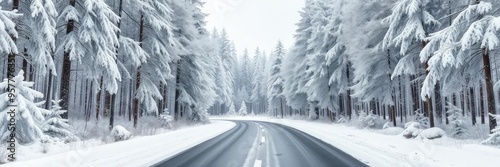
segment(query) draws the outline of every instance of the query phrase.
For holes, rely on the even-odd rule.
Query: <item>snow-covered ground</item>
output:
[[[173,131],[158,135],[142,137],[136,137],[129,140],[108,144],[96,146],[88,146],[98,142],[93,140],[72,144],[70,151],[66,151],[30,160],[20,160],[16,162],[1,165],[7,167],[24,167],[47,166],[55,167],[80,166],[148,166],[172,156],[210,139],[223,133],[234,127],[234,123],[226,121],[212,121],[211,124],[186,128]],[[27,156],[30,156],[30,153],[23,153]],[[34,143],[33,147],[40,147]]]
[[[268,117],[214,117],[211,124],[186,128],[158,135],[143,137],[138,136],[126,141],[102,145],[102,141],[96,140],[88,140],[71,144],[71,150],[53,152],[47,156],[40,153],[30,153],[28,148],[19,154],[25,158],[13,163],[9,163],[1,166],[25,167],[41,166],[147,166],[168,158],[216,136],[234,127],[234,123],[220,120],[251,120],[271,122],[286,125],[302,131],[322,140],[338,148],[371,166],[379,167],[394,166],[462,166],[466,167],[477,166],[485,167],[493,166],[500,156],[500,149],[489,146],[479,144],[479,141],[463,140],[446,137],[433,140],[422,139],[418,137],[414,139],[407,139],[399,135],[392,135],[387,130],[361,129],[340,124],[335,124],[318,121],[314,121],[272,118]],[[36,144],[29,148],[33,152],[39,152],[41,145]],[[53,149],[67,146],[49,146]]]
[[[303,120],[280,119],[263,117],[233,117],[227,118],[221,117],[217,119],[256,120],[277,123],[289,126],[304,132],[322,140],[332,145],[357,158],[369,165],[379,167],[396,166],[400,167],[407,166],[437,166],[442,167],[456,166],[472,167],[476,166],[481,167],[496,166],[495,163],[500,157],[500,149],[465,140],[461,140],[445,137],[433,140],[422,139],[418,137],[415,139],[407,139],[399,135],[387,135],[382,133],[388,133],[383,130],[360,129],[339,124],[326,123],[322,122],[315,122]]]

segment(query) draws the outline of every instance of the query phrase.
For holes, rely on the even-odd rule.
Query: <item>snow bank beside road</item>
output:
[[[23,167],[46,166],[56,167],[63,166],[149,166],[175,155],[181,152],[221,134],[229,130],[235,126],[235,123],[226,121],[213,121],[211,124],[178,130],[159,135],[143,137],[133,138],[129,140],[110,144],[93,147],[76,149],[68,152],[65,152],[41,158],[30,160],[4,164],[5,167]]]
[[[253,120],[277,123],[289,126],[304,132],[322,140],[340,149],[367,164],[371,166],[377,167],[396,166],[400,167],[411,166],[427,166],[438,167],[445,166],[464,167],[479,166],[483,167],[496,166],[496,162],[500,156],[500,149],[478,144],[467,144],[459,140],[445,137],[433,140],[422,139],[419,137],[415,139],[406,139],[402,136],[386,135],[374,132],[377,130],[363,130],[338,124],[329,124],[325,123],[300,120],[295,120],[255,117],[247,117],[243,118],[219,118],[222,119],[228,119]]]

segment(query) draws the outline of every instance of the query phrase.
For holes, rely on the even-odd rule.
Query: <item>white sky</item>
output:
[[[304,0],[203,0],[206,2],[203,11],[209,15],[207,18],[207,28],[210,32],[215,27],[220,31],[225,27],[230,39],[235,43],[240,55],[245,48],[248,48],[252,57],[256,47],[263,49],[268,53],[274,48],[279,39],[284,43],[285,48],[289,48],[294,42],[293,37],[295,33],[296,25],[300,19],[299,12],[304,5]]]

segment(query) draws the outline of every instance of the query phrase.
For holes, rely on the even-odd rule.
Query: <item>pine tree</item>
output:
[[[53,53],[56,47],[56,37],[57,32],[56,27],[56,18],[58,14],[55,7],[53,0],[32,0],[29,6],[29,13],[25,14],[24,18],[26,26],[26,32],[28,37],[26,41],[27,54],[30,56],[32,65],[35,66],[35,70],[41,74],[41,75],[45,75],[49,70],[51,73],[51,75],[56,75],[56,71],[55,66],[53,59]]]
[[[283,99],[283,86],[282,69],[281,71],[282,65],[282,61],[285,54],[285,50],[283,45],[281,41],[278,41],[278,43],[276,47],[272,56],[272,66],[270,70],[270,75],[268,81],[268,101],[270,108],[273,112],[276,110],[275,115],[277,115],[279,111],[283,117],[283,108],[282,108],[284,100]]]
[[[24,71],[21,70],[18,74],[9,81],[6,79],[0,83],[0,89],[14,88],[16,93],[14,99],[17,103],[17,109],[14,115],[9,113],[10,109],[7,99],[10,99],[8,91],[0,95],[3,99],[0,103],[0,122],[3,122],[0,126],[0,143],[5,144],[11,133],[9,132],[8,128],[11,117],[13,115],[16,123],[16,141],[21,144],[27,144],[45,138],[44,134],[41,128],[41,125],[45,119],[43,115],[47,115],[51,112],[39,106],[44,102],[35,103],[35,99],[44,97],[42,93],[32,89],[34,83],[24,81]]]
[[[450,103],[448,105],[448,111],[446,112],[448,116],[448,119],[452,128],[452,135],[455,137],[460,137],[464,135],[466,128],[462,113],[462,110],[459,108]]]
[[[175,4],[171,2],[163,0],[147,0],[145,1],[137,1],[140,8],[141,16],[141,31],[139,42],[143,43],[141,46],[148,55],[146,62],[140,65],[137,71],[136,78],[136,100],[134,103],[134,119],[135,121],[140,107],[146,114],[159,115],[159,110],[156,102],[163,98],[158,85],[161,84],[167,84],[167,80],[172,78],[170,63],[179,59],[179,57],[175,51],[183,49],[178,39],[174,38],[174,8]]]
[[[493,32],[497,31],[491,26],[496,24],[492,15],[493,11],[492,3],[484,2],[478,0],[475,4],[470,5],[459,13],[451,22],[449,26],[431,35],[427,40],[429,41],[420,54],[420,60],[429,62],[429,74],[425,79],[421,92],[422,96],[428,95],[432,94],[432,90],[438,81],[443,81],[445,90],[443,92],[459,93],[456,87],[464,82],[465,78],[469,78],[468,82],[475,83],[480,83],[484,80],[486,84],[486,90],[488,109],[491,115],[496,113],[494,96],[491,64],[489,52],[498,45],[498,36]],[[496,122],[490,115],[490,131],[496,127]],[[484,76],[477,75],[477,71],[484,71]],[[481,50],[480,54],[473,52],[473,50]]]
[[[343,43],[337,39],[341,32],[339,28],[341,21],[335,14],[334,7],[336,5],[341,5],[336,2],[322,0],[324,1],[316,1],[313,6],[316,12],[312,15],[311,28],[311,36],[307,42],[307,52],[306,59],[307,65],[306,76],[308,80],[305,86],[308,101],[309,101],[321,110],[325,109],[330,113],[334,111],[338,111],[338,103],[332,103],[338,101],[339,94],[346,93],[348,90],[349,66],[349,62],[345,53],[345,47]]]
[[[216,100],[217,96],[216,91],[215,76],[217,64],[213,57],[217,56],[213,47],[208,44],[209,38],[208,33],[204,27],[203,16],[201,12],[201,7],[202,3],[198,1],[189,2],[185,1],[174,1],[174,10],[176,17],[173,21],[174,25],[183,31],[176,31],[176,36],[185,49],[184,52],[179,53],[181,58],[177,63],[176,85],[177,89],[176,98],[177,102],[176,109],[177,114],[183,113],[183,117],[188,120],[205,122],[209,121],[207,110]]]
[[[233,98],[233,87],[234,81],[233,76],[234,78],[233,65],[233,57],[231,54],[231,44],[229,39],[225,30],[223,30],[221,36],[213,37],[216,39],[212,39],[219,45],[216,45],[218,58],[217,61],[217,69],[216,80],[217,88],[218,100],[221,106],[219,107],[226,107],[232,102]],[[213,36],[216,36],[215,31]]]
[[[500,126],[498,126],[492,130],[491,129],[491,133],[487,139],[483,141],[483,144],[489,144],[496,145],[500,145]],[[500,115],[491,115],[489,116],[494,117],[494,121],[496,121],[500,119]]]
[[[59,116],[63,114],[68,111],[66,110],[61,110],[61,108],[59,105],[60,100],[52,100],[53,104],[49,114],[46,115],[47,117],[46,121],[43,123],[42,127],[43,133],[53,138],[61,140],[65,142],[70,142],[78,140],[78,137],[77,137],[73,134],[71,125],[68,124],[68,119],[64,119]]]
[[[8,59],[11,63],[15,62],[15,54],[19,54],[14,38],[15,40],[18,36],[18,32],[16,29],[16,23],[12,20],[18,18],[22,15],[19,14],[18,15],[16,11],[7,11],[3,9],[0,8],[0,43],[2,44],[0,47],[0,53],[5,53],[9,54]],[[7,76],[7,74],[4,75]]]
[[[263,98],[260,93],[260,92],[263,87],[263,83],[262,82],[263,78],[263,74],[264,64],[262,64],[262,54],[258,47],[255,52],[255,55],[253,59],[253,66],[252,79],[250,97],[249,101],[253,104],[257,104],[254,106],[258,106],[259,107],[255,110],[252,106],[252,111],[257,110],[261,109],[263,104],[261,104],[261,99]]]
[[[238,115],[241,116],[246,116],[248,114],[246,105],[245,101],[242,101],[241,107],[238,112]]]
[[[231,103],[229,107],[229,109],[227,113],[224,115],[233,116],[234,116],[238,113],[236,113],[234,104]]]
[[[306,73],[307,65],[305,60],[307,52],[307,40],[310,38],[312,29],[311,30],[311,26],[312,15],[314,11],[312,7],[314,0],[307,0],[305,6],[300,13],[301,19],[298,24],[295,37],[295,41],[294,45],[289,53],[284,60],[283,65],[284,71],[283,69],[284,84],[284,88],[283,92],[287,100],[287,104],[293,108],[299,110],[306,110],[308,103],[305,87],[307,80]]]
[[[399,0],[395,5],[390,16],[383,20],[389,25],[389,27],[383,41],[383,48],[387,49],[391,46],[398,47],[399,53],[402,56],[395,68],[392,77],[393,78],[400,75],[407,75],[426,76],[428,63],[425,61],[421,61],[425,65],[423,68],[419,66],[418,57],[419,49],[413,49],[418,47],[423,48],[426,44],[425,38],[439,27],[440,23],[436,18],[441,15],[442,9],[442,1],[436,1],[404,0]],[[433,114],[431,94],[422,96],[425,104],[423,110],[428,115],[430,122],[430,126],[434,128],[434,118]]]

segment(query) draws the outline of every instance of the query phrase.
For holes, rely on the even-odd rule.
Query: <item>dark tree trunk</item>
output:
[[[114,124],[114,116],[116,111],[115,107],[116,103],[116,96],[118,92],[117,92],[112,95],[111,96],[110,119],[110,130],[113,128]],[[119,0],[119,3],[118,16],[121,20],[122,17],[123,5],[123,0]],[[121,26],[121,21],[122,20],[118,21],[117,26],[120,30]],[[117,38],[120,39],[120,31],[117,31]],[[116,46],[117,48],[117,58],[118,56],[118,47],[120,46]],[[120,83],[122,86],[123,87],[122,83]],[[121,103],[119,106],[121,107]],[[115,60],[116,62],[118,61],[116,60]]]
[[[28,57],[27,53],[27,49],[25,47],[24,49],[24,54],[23,52],[24,56],[23,61],[22,68],[24,72],[24,78],[26,81],[30,81],[29,75],[27,75],[31,72],[29,71],[28,70],[28,62],[26,60],[27,56]],[[17,1],[19,0],[15,0]]]
[[[449,113],[445,112],[445,117],[446,125],[450,124],[449,123],[448,114]],[[446,101],[449,105],[451,103],[448,97],[445,97],[445,103]]]
[[[111,95],[108,93],[105,94],[104,105],[104,116],[107,117],[109,116],[111,108]]]
[[[134,128],[137,128],[138,115],[139,109],[139,99],[135,98],[134,98],[133,105],[133,114],[134,124]],[[140,23],[140,27],[139,38],[140,45],[142,48],[142,43],[144,35],[144,17],[145,16],[141,15]],[[138,90],[139,86],[140,86],[141,74],[140,72],[141,68],[140,66],[137,70],[136,78],[136,82],[135,85],[136,85],[135,89]]]
[[[471,113],[472,123],[474,125],[477,123],[476,116],[475,104],[474,93],[474,89],[472,88],[470,88],[470,109]]]
[[[435,101],[436,113],[439,119],[439,122],[442,123],[442,109],[441,92],[441,86],[439,82],[435,85],[435,89],[434,93],[435,91],[434,97],[435,95]]]
[[[432,99],[428,96],[425,97],[424,106],[424,110],[428,113],[426,114],[429,118],[429,120],[430,126],[431,128],[435,126],[434,121],[434,117],[432,105]],[[429,69],[428,61],[426,61],[424,65],[426,78],[429,74],[428,67]],[[427,42],[423,41],[422,42],[422,48],[426,46],[427,44]]]
[[[111,131],[114,125],[114,120],[115,110],[115,106],[114,102],[116,97],[116,94],[113,94],[111,97],[112,105],[111,103],[110,114],[110,119],[109,128]]]
[[[60,93],[61,101],[60,105],[62,110],[68,110],[69,102],[70,83],[71,73],[71,69],[70,52],[68,51],[64,53],[63,62],[62,77],[60,89]],[[75,21],[73,20],[69,20],[66,26],[66,34],[67,34],[71,33],[74,29],[75,24],[74,26]],[[74,7],[75,7],[76,4],[76,0],[69,0],[69,4]],[[68,112],[66,112],[60,116],[64,119],[68,119]]]
[[[180,64],[181,63],[177,62],[176,71],[176,83],[174,105],[174,120],[178,121],[181,117],[180,110],[180,105],[178,99],[179,101],[180,93],[179,89],[180,83]]]
[[[485,111],[484,100],[483,89],[483,85],[481,82],[479,90],[480,92],[480,110],[481,114],[480,112],[481,118],[481,124],[485,124]]]
[[[395,105],[390,105],[390,111],[391,109],[390,114],[390,119],[392,120],[394,128],[395,127],[397,126],[396,116]]]
[[[493,87],[491,72],[490,61],[488,50],[484,47],[482,50],[483,63],[484,67],[485,78],[486,84],[486,90],[488,105],[488,110],[490,114],[496,114],[495,103],[495,101]],[[497,125],[496,121],[492,115],[489,115],[489,121],[490,133]]]
[[[132,98],[134,98],[133,103],[133,120],[134,128],[137,128],[138,119],[139,109],[139,99],[135,97]],[[136,87],[136,91],[139,88],[140,84],[141,75],[140,70],[141,67],[139,67],[137,72],[136,75],[136,81],[135,85]]]
[[[347,113],[349,116],[349,121],[351,118],[352,114],[351,97],[350,89],[348,88],[346,92],[347,93],[346,96],[346,103]],[[349,65],[347,65],[346,72],[347,82],[349,82],[350,78],[350,74]]]
[[[52,85],[53,79],[52,70],[49,70],[48,77],[47,89],[46,94],[46,99],[45,108],[48,109],[49,109],[51,103],[52,97],[51,98],[52,94]]]
[[[95,111],[96,115],[96,121],[100,120],[99,119],[99,117],[101,102],[101,95],[102,91],[103,83],[103,79],[101,78],[100,82],[99,87],[101,90],[99,90],[97,94],[96,105]]]

